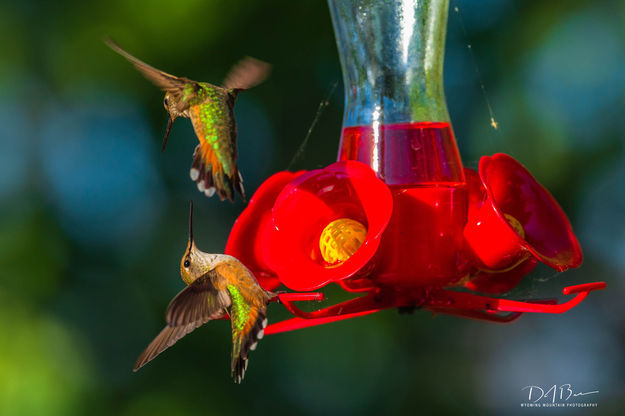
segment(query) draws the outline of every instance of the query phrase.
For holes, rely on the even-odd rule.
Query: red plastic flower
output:
[[[267,288],[274,288],[281,282],[291,289],[303,291],[318,288],[330,282],[337,282],[352,276],[369,262],[377,250],[381,236],[390,219],[393,205],[389,189],[367,165],[354,161],[336,162],[326,168],[297,174],[282,172],[271,177],[260,187],[234,226],[226,247],[226,253],[237,257],[260,278],[259,283]],[[355,221],[366,229],[364,241],[350,257],[338,264],[330,264],[324,259],[320,250],[320,238],[324,229],[330,224],[342,219]]]
[[[465,286],[473,290],[490,293],[502,293],[515,287],[524,275],[530,272],[535,266],[538,260],[559,271],[580,266],[582,259],[581,248],[563,211],[548,191],[538,183],[530,173],[517,161],[505,154],[496,154],[491,157],[481,157],[478,174],[470,169],[464,169],[469,193],[469,206],[468,221],[464,231],[465,240],[473,255],[474,267],[478,270]]]

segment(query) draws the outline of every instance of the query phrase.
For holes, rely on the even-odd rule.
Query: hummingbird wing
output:
[[[163,90],[168,92],[174,96],[178,101],[182,97],[183,91],[188,84],[193,84],[195,90],[199,89],[199,85],[195,81],[182,77],[177,77],[155,68],[140,60],[123,49],[111,40],[109,39],[105,39],[106,44],[112,49],[133,64],[145,77]],[[185,110],[181,108],[178,110],[182,111]]]
[[[167,348],[173,345],[180,339],[198,327],[211,320],[218,319],[225,316],[227,309],[232,304],[228,291],[216,289],[214,283],[216,279],[220,278],[215,270],[211,270],[181,291],[169,304],[166,317],[167,325],[140,355],[135,364],[133,371],[137,370],[146,364]]]
[[[226,89],[245,90],[253,87],[259,84],[265,80],[271,71],[271,65],[260,60],[250,57],[245,57],[234,65],[224,79],[223,86]]]

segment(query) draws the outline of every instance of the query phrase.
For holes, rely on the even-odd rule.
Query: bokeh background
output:
[[[191,0],[134,2],[117,0],[37,2],[26,0],[0,3],[0,415],[309,414],[525,414],[523,386],[571,383],[577,391],[599,390],[596,409],[578,409],[577,413],[617,414],[625,408],[625,152],[625,3],[620,1],[451,0],[445,72],[448,105],[465,164],[475,168],[481,155],[505,151],[520,160],[556,197],[570,217],[586,254],[582,268],[557,275],[546,268],[537,269],[511,296],[525,298],[555,296],[566,285],[605,279],[609,290],[593,294],[577,308],[561,316],[527,315],[511,325],[491,324],[420,312],[403,316],[392,310],[362,318],[263,339],[242,385],[234,385],[229,376],[230,329],[228,321],[215,322],[192,333],[135,375],[130,371],[135,359],[164,323],[164,311],[171,297],[183,287],[177,267],[185,247],[188,200],[196,202],[196,240],[202,250],[222,253],[230,227],[245,205],[201,197],[187,175],[196,138],[188,120],[175,123],[166,153],[159,153],[166,120],[161,93],[101,42],[107,34],[135,55],[168,72],[218,83],[233,62],[247,54],[272,62],[276,68],[268,82],[240,96],[235,110],[239,123],[240,162],[250,195],[271,173],[285,169],[299,148],[318,107],[336,81],[340,82],[294,169],[329,165],[336,157],[344,93],[328,9],[325,1],[213,1]],[[287,317],[280,305],[271,305],[270,320]],[[482,83],[500,129],[493,131]],[[341,296],[331,291],[330,302]]]

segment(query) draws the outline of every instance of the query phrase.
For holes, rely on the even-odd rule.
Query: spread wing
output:
[[[105,39],[106,44],[117,53],[121,55],[134,65],[145,77],[163,90],[168,92],[179,100],[185,87],[190,83],[196,85],[196,91],[199,87],[196,82],[183,77],[177,77],[155,68],[140,60],[124,50],[110,39]]]
[[[245,90],[253,87],[259,84],[265,80],[271,71],[271,65],[260,60],[250,57],[245,57],[231,68],[223,83],[223,87],[227,89]]]
[[[187,334],[191,332],[196,328],[211,320],[218,319],[224,316],[231,303],[231,299],[227,291],[221,291],[216,289],[213,282],[219,278],[216,272],[212,270],[181,291],[169,304],[166,317],[167,325],[142,353],[136,361],[133,371],[136,371]]]

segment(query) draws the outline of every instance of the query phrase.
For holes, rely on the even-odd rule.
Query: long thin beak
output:
[[[190,201],[189,223],[189,247],[192,247],[193,243],[193,201]]]
[[[162,152],[164,151],[166,146],[167,142],[173,123],[174,120],[170,117],[168,123],[164,138],[162,145]]]

